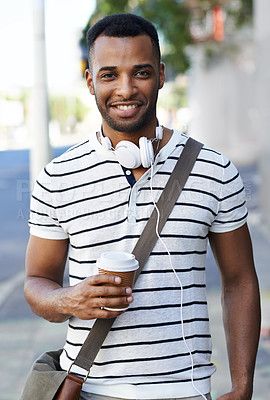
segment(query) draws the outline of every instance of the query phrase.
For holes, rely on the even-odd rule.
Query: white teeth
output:
[[[124,105],[120,105],[116,107],[121,110],[128,110],[133,109],[137,107],[137,105],[130,105],[128,106]]]

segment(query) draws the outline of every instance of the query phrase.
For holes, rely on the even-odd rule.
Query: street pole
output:
[[[48,96],[47,79],[46,56],[45,33],[45,6],[44,4],[45,0],[32,0],[33,8],[33,32],[34,54],[34,82],[31,95],[31,100],[29,113],[30,117],[31,143],[30,156],[30,181],[32,186],[42,168],[51,160],[51,149],[49,141],[49,115]]]

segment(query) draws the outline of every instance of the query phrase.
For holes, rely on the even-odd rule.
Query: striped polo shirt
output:
[[[206,295],[206,256],[209,232],[221,233],[237,229],[246,222],[247,215],[243,183],[234,165],[220,153],[204,146],[186,183],[161,233],[161,238],[170,252],[169,256],[162,242],[158,240],[133,290],[134,300],[127,311],[118,317],[103,344],[83,388],[86,392],[133,399],[142,399],[196,396],[199,392],[206,393],[210,392],[210,378],[216,369],[211,360],[211,342]],[[153,209],[153,201],[157,201],[187,141],[187,136],[175,130],[170,140],[158,153],[153,166],[153,180],[149,170],[133,185],[126,175],[131,171],[124,170],[116,160],[113,152],[103,148],[94,133],[84,142],[73,147],[47,165],[40,174],[33,190],[29,223],[31,234],[46,239],[69,239],[69,271],[70,285],[75,285],[87,277],[97,273],[96,260],[105,251],[132,251]],[[63,370],[69,368],[93,324],[93,320],[82,320],[72,317],[69,322],[66,342],[60,360]],[[77,374],[84,373],[75,367]]]

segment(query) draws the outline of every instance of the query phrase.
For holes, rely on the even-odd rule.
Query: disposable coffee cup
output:
[[[121,278],[121,282],[120,286],[127,287],[132,287],[134,283],[135,273],[139,266],[138,262],[133,254],[128,253],[124,252],[111,251],[103,253],[97,261],[98,270],[100,274],[105,274],[117,276]],[[115,311],[124,311],[129,307],[124,305],[113,308],[104,307],[104,309]]]

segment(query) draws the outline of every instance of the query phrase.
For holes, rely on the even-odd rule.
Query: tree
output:
[[[127,12],[139,15],[151,21],[156,27],[160,35],[162,48],[163,60],[166,64],[174,73],[185,72],[189,67],[190,63],[186,50],[187,46],[193,44],[197,41],[192,32],[191,25],[201,27],[201,31],[207,30],[207,18],[214,6],[220,6],[227,15],[228,29],[236,29],[249,22],[252,16],[252,0],[116,0],[96,0],[96,8],[88,22],[82,33],[81,46],[85,49],[87,46],[86,35],[89,28],[99,19],[109,14]],[[214,40],[213,35],[206,35],[207,40]],[[201,37],[203,40],[203,33]]]

